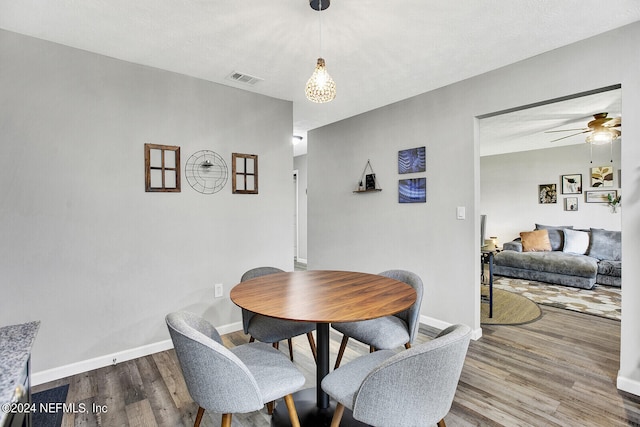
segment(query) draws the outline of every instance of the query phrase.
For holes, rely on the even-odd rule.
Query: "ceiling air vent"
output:
[[[257,77],[235,71],[233,72],[227,76],[227,79],[240,83],[246,84],[249,85],[254,85],[259,82],[263,80],[263,79]]]

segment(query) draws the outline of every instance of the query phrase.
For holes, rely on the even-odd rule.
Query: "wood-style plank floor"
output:
[[[640,398],[617,390],[615,384],[619,366],[620,322],[550,307],[542,306],[543,316],[536,322],[518,326],[484,326],[481,340],[471,342],[452,409],[445,419],[448,426],[614,426],[640,425]],[[67,403],[84,403],[89,409],[93,403],[106,406],[108,412],[101,414],[65,414],[62,427],[81,426],[187,426],[192,426],[197,409],[186,389],[174,352],[171,350],[34,387],[34,392],[66,383],[70,385]],[[315,386],[315,365],[305,336],[294,339],[295,362],[307,378],[307,387]],[[234,415],[233,426],[256,427],[269,426],[269,417],[264,409],[257,413]],[[343,363],[367,352],[368,348],[351,340]],[[223,337],[229,347],[249,341],[241,331]],[[220,426],[220,415],[205,413],[201,427]],[[422,326],[418,342],[430,340],[438,331]],[[331,339],[332,361],[339,346],[340,335],[332,331]],[[286,351],[286,345],[281,345],[281,350]]]

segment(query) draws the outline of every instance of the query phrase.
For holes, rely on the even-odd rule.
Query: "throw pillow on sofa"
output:
[[[563,250],[564,242],[564,238],[563,229],[573,229],[573,226],[551,226],[539,224],[535,224],[535,230],[541,230],[545,229],[548,230],[549,238],[551,246],[551,250],[555,251],[559,251]]]
[[[563,252],[568,253],[583,255],[588,251],[589,247],[590,240],[588,232],[580,231],[569,229],[563,230],[564,236],[564,241]]]
[[[548,230],[544,229],[542,230],[538,230],[527,232],[520,232],[523,253],[524,252],[551,251],[551,244],[549,240],[549,235]]]
[[[589,249],[588,255],[601,260],[605,259],[608,260],[621,261],[621,231],[613,231],[601,229],[597,229],[591,228],[591,245]]]

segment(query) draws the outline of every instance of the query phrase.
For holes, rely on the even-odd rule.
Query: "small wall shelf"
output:
[[[379,192],[383,190],[379,188],[378,188],[374,189],[364,190],[354,190],[353,193],[364,193]]]
[[[360,179],[358,183],[358,189],[353,191],[353,193],[364,193],[379,192],[383,190],[379,187],[377,179],[369,160],[368,160],[365,166]],[[372,172],[365,176],[367,168]]]

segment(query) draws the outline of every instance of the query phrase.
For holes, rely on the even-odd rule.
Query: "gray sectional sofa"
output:
[[[536,230],[547,230],[550,243],[551,250],[533,251],[523,251],[522,239],[517,239],[512,242],[505,243],[502,251],[496,254],[494,258],[494,274],[504,276],[544,282],[588,289],[592,289],[595,284],[621,287],[621,232],[600,229],[580,230],[575,230],[570,226],[548,226],[536,224]],[[570,241],[565,239],[565,234],[573,239],[576,231],[588,233],[588,245],[584,253],[575,253],[575,248]]]

